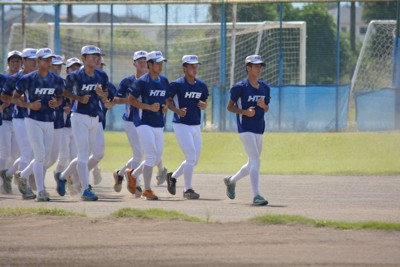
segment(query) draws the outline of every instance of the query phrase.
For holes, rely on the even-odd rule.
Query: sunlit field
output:
[[[400,132],[386,132],[384,133],[265,133],[264,138],[264,145],[261,160],[261,174],[308,174],[341,175],[393,175],[400,174]],[[203,133],[203,148],[199,164],[195,168],[196,173],[234,173],[246,162],[247,158],[242,144],[237,133]],[[101,168],[106,171],[111,171],[122,167],[131,156],[131,150],[124,132],[106,132],[106,149],[105,156],[100,164]],[[171,171],[177,168],[184,159],[183,155],[177,143],[174,133],[164,133],[165,143],[163,157],[164,165]]]

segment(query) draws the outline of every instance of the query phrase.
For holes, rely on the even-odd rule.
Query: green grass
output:
[[[85,214],[59,209],[36,208],[0,208],[0,215],[15,215],[13,216],[28,214],[48,215],[55,216],[61,216],[65,217],[76,216],[86,216]]]
[[[157,219],[172,220],[176,220],[194,222],[203,222],[205,221],[201,219],[196,217],[187,215],[183,213],[176,211],[167,210],[159,209],[148,209],[144,210],[140,209],[124,208],[112,213],[112,215],[111,216],[119,218],[126,217],[135,217],[143,219]]]
[[[263,148],[261,158],[261,174],[310,174],[333,175],[393,175],[400,174],[400,132],[376,132],[371,133],[268,133],[264,134]],[[234,173],[247,161],[247,156],[237,133],[215,133],[205,132],[203,136],[203,148],[198,166],[194,169],[196,173]],[[111,171],[124,165],[131,156],[130,147],[124,132],[106,132],[106,149],[105,156],[101,163],[101,168],[107,171]],[[170,170],[177,168],[184,159],[183,155],[176,140],[174,133],[164,133],[165,143],[163,157],[164,165]]]
[[[329,221],[322,220],[318,220],[296,215],[264,215],[258,216],[249,220],[256,222],[265,224],[284,225],[304,225],[316,227],[326,227],[338,229],[353,230],[358,230],[362,229],[371,230],[397,231],[400,231],[400,223],[394,223],[373,221],[359,222],[349,222],[335,221],[327,220]]]

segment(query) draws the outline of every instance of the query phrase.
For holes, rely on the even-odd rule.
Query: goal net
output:
[[[351,90],[353,91],[392,88],[393,53],[396,25],[396,21],[379,21],[375,20],[370,22],[363,43],[353,76],[351,84]]]
[[[198,77],[208,84],[210,88],[220,84],[219,69],[219,63],[221,58],[220,47],[220,23],[174,24],[157,24],[99,23],[60,23],[59,32],[59,41],[62,56],[66,58],[79,56],[81,47],[90,44],[99,46],[106,53],[105,61],[107,65],[105,69],[110,75],[111,80],[116,84],[124,77],[133,73],[132,58],[133,52],[137,50],[160,50],[169,58],[164,68],[169,79],[173,80],[182,75],[181,59],[184,54],[197,54],[202,64],[198,72]],[[305,84],[305,59],[306,33],[305,22],[283,22],[281,31],[279,22],[264,22],[260,23],[237,23],[234,33],[236,38],[232,38],[232,24],[226,23],[227,38],[225,54],[227,64],[226,73],[226,81],[228,82],[233,75],[235,83],[245,78],[244,60],[246,56],[257,53],[261,55],[268,64],[262,78],[271,85],[277,85],[279,78],[279,51],[281,47],[282,63],[281,84]],[[25,29],[25,39],[22,35],[21,24],[13,24],[8,41],[8,50],[17,49],[24,49],[23,44],[27,47],[49,47],[53,48],[57,41],[54,37],[54,23],[46,24],[26,24]],[[232,39],[235,40],[234,56],[231,52]],[[235,66],[230,66],[233,61]]]

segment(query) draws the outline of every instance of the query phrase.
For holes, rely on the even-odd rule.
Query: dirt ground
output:
[[[400,266],[400,232],[361,230],[341,230],[293,225],[288,226],[264,225],[248,222],[249,218],[263,214],[297,214],[313,218],[347,221],[361,221],[368,220],[400,222],[400,177],[363,177],[289,176],[263,176],[260,186],[271,203],[266,207],[252,207],[249,182],[238,183],[237,199],[230,201],[224,195],[223,176],[199,175],[194,185],[202,199],[195,201],[184,201],[181,195],[171,196],[167,193],[164,185],[152,188],[160,196],[160,201],[152,202],[133,198],[125,189],[120,193],[113,192],[110,174],[104,174],[106,178],[95,190],[101,198],[96,202],[83,202],[72,196],[61,197],[54,195],[54,182],[46,177],[47,187],[52,195],[50,203],[38,203],[34,201],[23,201],[14,187],[12,195],[0,195],[0,207],[40,207],[65,209],[86,213],[88,217],[62,217],[38,215],[0,216],[0,266],[209,266]],[[160,208],[179,211],[202,218],[209,218],[212,223],[201,223],[131,218],[115,218],[108,216],[113,212],[124,207],[139,208]],[[182,188],[182,181],[178,181],[177,193]]]

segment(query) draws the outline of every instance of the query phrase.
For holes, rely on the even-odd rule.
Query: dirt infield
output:
[[[33,215],[0,216],[0,266],[7,266],[181,266],[400,266],[400,232],[340,230],[299,226],[283,226],[261,225],[246,221],[251,217],[264,214],[296,214],[318,219],[345,221],[377,221],[400,222],[400,177],[394,176],[375,177],[313,176],[278,176],[266,175],[261,177],[261,192],[270,200],[270,205],[263,207],[251,207],[251,194],[249,181],[245,179],[237,185],[237,200],[226,199],[222,175],[195,175],[194,188],[201,196],[201,200],[189,201],[182,198],[182,179],[177,182],[177,196],[169,196],[165,185],[152,187],[161,200],[152,202],[133,198],[124,187],[121,193],[113,192],[112,173],[104,173],[102,183],[94,189],[100,199],[96,202],[83,202],[72,196],[60,197],[56,195],[54,181],[50,176],[46,177],[46,185],[53,199],[48,204],[22,200],[14,186],[12,195],[0,195],[0,207],[34,207],[57,208],[87,213],[88,217],[60,217]],[[179,211],[208,220],[214,223],[196,223],[129,218],[117,219],[107,216],[115,211],[127,207],[143,209],[160,208]]]

